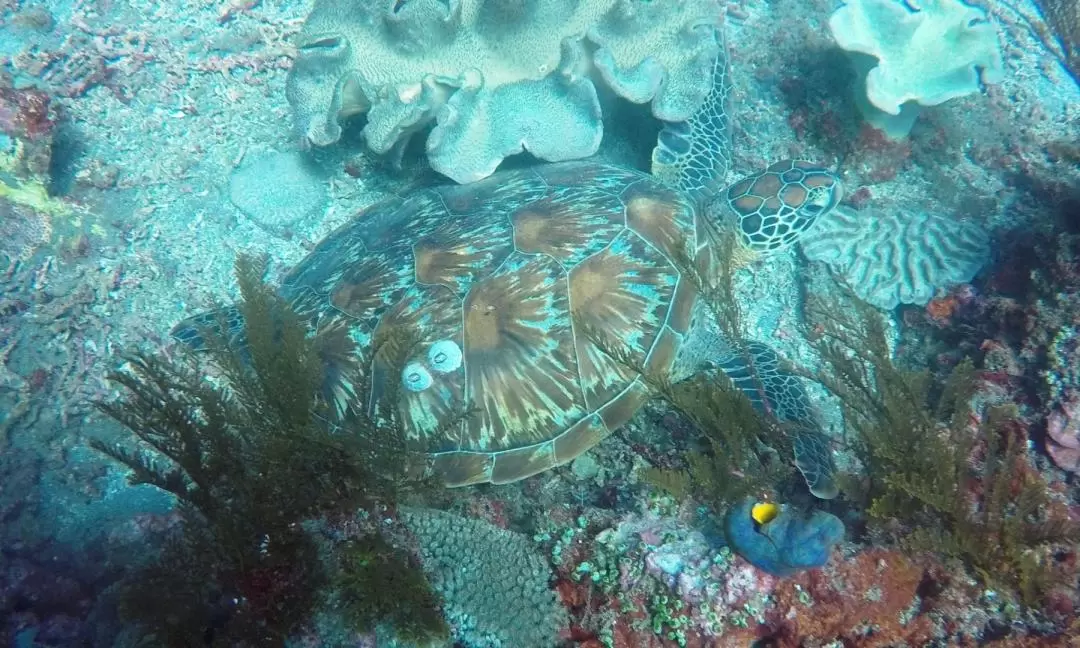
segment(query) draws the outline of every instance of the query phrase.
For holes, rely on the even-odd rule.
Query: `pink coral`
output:
[[[53,138],[58,119],[57,111],[49,96],[43,92],[32,89],[17,89],[0,84],[0,134],[19,144],[6,153],[10,159],[8,163],[13,166],[7,170],[18,176],[44,178],[48,173],[51,160]]]
[[[51,239],[53,229],[51,217],[46,213],[0,199],[0,270],[6,265],[28,260],[44,245]]]
[[[748,600],[752,600],[757,597],[770,595],[777,585],[778,579],[759,569],[740,557],[734,557],[734,564],[727,570],[726,577],[723,581],[723,589],[721,593],[721,601],[727,606],[736,607]]]
[[[1056,409],[1050,413],[1047,419],[1047,453],[1058,467],[1072,473],[1080,473],[1080,399],[1074,397],[1064,402]]]

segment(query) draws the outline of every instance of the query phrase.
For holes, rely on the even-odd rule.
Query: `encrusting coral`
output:
[[[710,0],[648,2],[641,0],[416,0],[346,4],[338,0],[318,0],[299,37],[298,55],[286,85],[297,129],[312,145],[325,146],[337,141],[342,134],[341,119],[366,113],[365,140],[373,152],[399,155],[412,135],[434,123],[426,145],[432,168],[461,183],[489,176],[504,158],[525,150],[546,161],[584,158],[596,152],[603,132],[601,110],[593,77],[599,77],[619,95],[635,103],[651,102],[652,115],[667,122],[685,122],[702,106],[713,84],[712,66],[722,46],[720,3]]]

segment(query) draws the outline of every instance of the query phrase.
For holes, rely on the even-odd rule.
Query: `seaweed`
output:
[[[436,639],[449,639],[449,627],[440,611],[442,604],[440,597],[433,591],[418,565],[411,564],[380,536],[370,535],[351,542],[343,548],[335,581],[340,604],[353,627],[371,628],[383,623],[391,626],[397,640],[412,643],[421,643]]]
[[[696,377],[673,385],[661,383],[653,386],[660,397],[689,419],[703,435],[706,446],[701,450],[691,450],[685,454],[686,467],[682,470],[651,469],[645,476],[648,481],[678,497],[692,496],[695,501],[705,503],[715,512],[719,512],[749,495],[776,491],[781,482],[794,473],[791,467],[778,458],[785,455],[776,449],[776,445],[786,444],[786,439],[755,410],[747,397],[723,373],[714,376]]]
[[[705,443],[703,449],[689,451],[685,456],[686,468],[666,469],[652,468],[645,475],[647,481],[677,497],[690,497],[717,512],[749,495],[776,491],[781,483],[794,473],[792,466],[779,458],[792,456],[791,444],[784,423],[757,410],[748,397],[724,372],[717,369],[700,371],[690,378],[673,383],[667,376],[649,371],[616,341],[609,339],[603,332],[578,322],[577,326],[610,358],[638,374],[654,394],[688,419],[702,433]],[[706,274],[698,270],[698,263],[685,253],[673,259],[683,278],[693,283],[710,314],[717,323],[722,337],[755,375],[753,357],[741,336],[741,312],[734,293],[733,274],[745,260],[739,253],[734,233],[725,231],[712,231],[718,260]]]
[[[764,443],[765,438],[782,448],[787,442],[780,430],[755,410],[749,399],[726,375],[719,371],[700,374],[679,382],[673,382],[666,376],[649,370],[626,350],[599,331],[583,322],[576,325],[607,355],[617,363],[639,374],[651,392],[689,420],[703,435],[706,447],[699,451],[693,450],[685,453],[686,468],[665,469],[651,468],[644,474],[647,481],[679,498],[690,497],[718,511],[752,493],[771,490],[792,471],[780,461],[773,461],[778,453]]]
[[[898,368],[893,361],[883,317],[873,307],[848,294],[844,304],[811,298],[807,305],[808,323],[817,334],[811,338],[824,363],[820,371],[803,373],[820,381],[840,399],[849,444],[866,470],[866,477],[856,489],[853,482],[846,487],[848,496],[866,507],[871,523],[910,550],[935,552],[969,566],[985,584],[1017,592],[1023,604],[1032,605],[1063,578],[1072,577],[1054,559],[1054,545],[1080,541],[1080,529],[1053,508],[1046,483],[1028,464],[1023,426],[1013,405],[978,402],[978,374],[969,359],[958,364],[942,383],[934,380],[928,371]]]
[[[93,439],[91,446],[130,468],[129,483],[152,485],[177,496],[180,524],[170,531],[161,552],[134,574],[120,595],[121,614],[166,646],[213,645],[279,646],[312,612],[318,589],[333,581],[304,522],[323,515],[355,515],[358,508],[392,505],[401,497],[422,494],[432,482],[405,476],[408,467],[424,461],[409,449],[403,429],[388,403],[375,416],[355,415],[331,425],[319,415],[325,352],[358,356],[340,327],[309,335],[307,325],[262,279],[266,261],[240,256],[235,266],[241,292],[242,338],[204,331],[205,353],[182,350],[175,357],[138,351],[123,356],[124,366],[108,376],[125,394],[118,400],[96,405],[130,432],[136,443],[115,444]],[[407,331],[380,335],[371,353],[384,355],[399,372],[411,336]],[[350,376],[367,393],[366,376]],[[371,366],[359,360],[352,367]]]

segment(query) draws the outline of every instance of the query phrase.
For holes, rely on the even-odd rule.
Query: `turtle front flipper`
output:
[[[652,153],[652,174],[671,187],[679,189],[703,203],[712,197],[723,184],[732,161],[732,140],[729,122],[729,95],[732,87],[727,48],[723,32],[715,29],[717,45],[713,66],[713,84],[710,92],[698,110],[686,122],[666,122],[658,137],[658,142]]]
[[[244,339],[244,321],[243,316],[239,308],[235,306],[230,306],[201,313],[185,319],[175,325],[170,332],[170,336],[195,351],[207,351],[207,334],[224,341],[231,349],[245,346]]]
[[[794,462],[806,481],[812,494],[821,499],[833,499],[839,492],[834,480],[836,469],[832,456],[830,440],[822,431],[815,411],[799,377],[782,367],[779,355],[770,347],[757,341],[744,341],[745,358],[733,348],[720,361],[718,366],[747,397],[759,412],[780,422],[790,436],[794,454]]]
[[[836,466],[832,458],[831,442],[816,423],[812,424],[797,422],[788,430],[793,446],[795,464],[804,478],[812,494],[821,499],[834,499],[839,493],[839,488],[835,481]]]

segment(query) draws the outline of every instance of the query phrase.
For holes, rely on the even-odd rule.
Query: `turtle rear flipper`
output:
[[[722,30],[716,30],[717,54],[713,62],[713,87],[700,108],[686,122],[666,122],[658,137],[658,142],[652,153],[652,173],[668,185],[686,192],[701,203],[712,197],[723,185],[732,160],[732,140],[729,119],[729,98],[732,87],[727,48]]]

